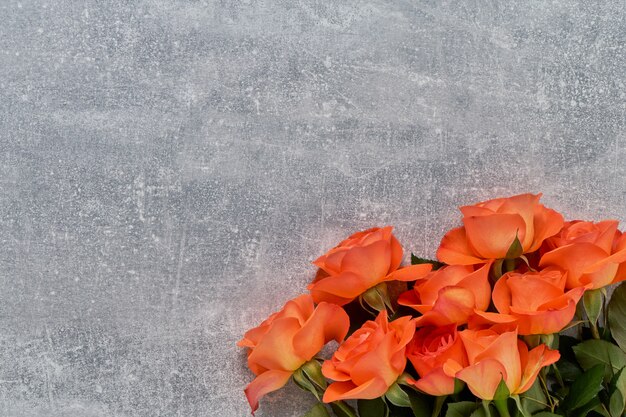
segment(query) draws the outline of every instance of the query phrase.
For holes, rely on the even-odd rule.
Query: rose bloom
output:
[[[443,238],[437,253],[439,260],[447,264],[468,265],[483,263],[490,259],[500,259],[505,258],[508,251],[517,236],[523,248],[523,253],[535,252],[545,239],[559,232],[563,224],[563,217],[555,211],[547,208],[538,202],[542,194],[522,194],[513,197],[490,200],[470,206],[460,207],[463,217],[463,226],[449,231]]]
[[[513,272],[506,273],[496,282],[493,292],[493,303],[500,314],[494,313],[485,313],[477,311],[476,314],[493,323],[509,322],[518,326],[518,333],[524,335],[557,333],[570,323],[576,311],[576,305],[585,291],[585,287],[578,287],[565,292],[565,283],[568,275],[555,268],[547,268],[538,272],[527,272],[523,273]]]
[[[320,269],[315,280],[308,287],[315,302],[325,301],[340,305],[345,305],[374,286],[386,281],[410,281],[420,278],[429,272],[433,266],[429,264],[415,265],[399,268],[403,255],[403,250],[399,242],[392,233],[392,227],[388,226],[383,228],[374,228],[355,233],[325,254],[313,262]]]
[[[414,337],[407,347],[407,357],[413,365],[420,377],[418,380],[408,379],[408,381],[421,391],[434,396],[440,396],[453,394],[455,386],[455,374],[460,370],[468,365],[467,353],[460,338],[455,324],[438,327],[429,326],[417,330]]]
[[[303,295],[286,303],[282,310],[273,314],[259,326],[248,331],[242,340],[238,342],[238,346],[248,348],[248,366],[257,377],[244,389],[253,413],[258,407],[259,398],[284,386],[295,371],[315,356],[329,340],[342,341],[349,330],[349,317],[342,308],[333,304],[321,303],[315,308],[311,295]]]
[[[624,275],[618,275],[619,264],[626,261],[626,243],[617,229],[619,223],[614,220],[608,220],[597,223],[582,221],[567,222],[559,234],[547,240],[542,249],[544,253],[540,261],[540,267],[556,266],[568,272],[566,288],[574,288],[591,284],[592,288],[600,288],[624,279]]]
[[[519,340],[516,331],[511,331],[499,333],[491,329],[484,330],[465,330],[459,333],[468,356],[469,366],[457,372],[456,377],[466,383],[473,394],[484,400],[492,400],[499,384],[503,379],[511,395],[520,394],[528,390],[536,379],[540,369],[556,362],[560,356],[559,351],[548,349],[544,344],[540,345],[529,351],[527,346],[523,341]]]
[[[408,316],[401,317],[388,323],[387,312],[383,310],[374,321],[368,321],[364,325],[341,344],[330,360],[325,361],[322,367],[323,375],[335,381],[328,386],[323,398],[323,402],[352,399],[373,399],[382,396],[404,371],[406,364],[405,348],[411,340],[415,331],[414,321]]]
[[[626,248],[626,233],[622,233],[619,229],[616,233],[616,237],[614,241],[613,253],[617,253]],[[617,283],[626,280],[626,262],[622,262],[619,266],[615,277],[612,283]]]
[[[422,279],[416,281],[414,288],[400,295],[398,301],[400,305],[408,306],[423,314],[415,320],[417,326],[431,325],[440,326],[454,323],[458,325],[466,323],[475,310],[486,310],[489,306],[491,298],[491,287],[489,281],[489,273],[491,262],[479,267],[459,265],[447,266],[432,272]]]

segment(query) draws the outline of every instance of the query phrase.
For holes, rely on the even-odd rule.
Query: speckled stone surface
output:
[[[251,380],[243,352],[234,345],[243,332],[303,290],[315,272],[309,262],[352,231],[375,225],[393,224],[406,249],[432,257],[444,231],[460,222],[455,206],[488,198],[528,191],[544,193],[544,202],[571,217],[626,219],[626,8],[624,1],[338,1],[0,0],[0,415],[10,417],[60,417],[247,416],[249,412],[241,389]],[[292,386],[263,400],[258,417],[300,416],[312,402]]]

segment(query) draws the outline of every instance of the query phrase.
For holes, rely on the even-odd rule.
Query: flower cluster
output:
[[[540,203],[540,195],[524,194],[461,207],[462,226],[446,232],[437,251],[438,262],[411,256],[411,265],[403,266],[404,250],[389,226],[356,232],[313,262],[319,269],[308,288],[309,294],[297,297],[254,329],[249,330],[237,345],[247,348],[248,367],[257,377],[244,389],[253,413],[264,395],[283,387],[290,379],[320,400],[307,416],[330,416],[327,406],[338,416],[511,416],[552,415],[575,416],[595,413],[609,417],[623,414],[626,401],[626,311],[626,286],[620,286],[610,298],[606,287],[626,279],[626,234],[618,231],[618,221],[565,221],[562,215]],[[322,348],[330,341],[338,343],[332,357],[320,358]]]

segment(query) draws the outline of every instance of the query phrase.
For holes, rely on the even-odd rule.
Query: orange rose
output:
[[[591,284],[592,288],[600,288],[617,281],[619,264],[626,261],[626,242],[621,242],[621,233],[617,231],[618,222],[614,220],[607,220],[597,223],[582,221],[567,222],[559,234],[547,240],[543,248],[544,253],[540,261],[540,267],[556,266],[568,272],[566,288],[570,289]]]
[[[414,337],[407,347],[407,356],[421,378],[417,380],[407,379],[410,383],[423,392],[435,396],[440,396],[453,394],[455,386],[455,374],[460,370],[468,365],[467,355],[454,323],[446,326],[436,327],[427,326],[417,330]]]
[[[613,253],[616,253],[626,248],[626,233],[622,233],[621,231],[617,231],[613,249]],[[622,262],[619,266],[615,277],[612,283],[613,284],[626,280],[626,262]]]
[[[419,278],[429,272],[432,268],[431,264],[415,265],[399,268],[403,255],[403,251],[401,245],[392,233],[392,227],[388,226],[383,228],[374,228],[353,234],[330,251],[313,262],[320,270],[314,282],[307,286],[316,302],[325,301],[341,305],[345,305],[374,286],[383,282],[392,280],[403,281],[411,281]]]
[[[538,202],[542,195],[523,194],[507,198],[501,198],[487,201],[471,206],[460,207],[463,217],[464,226],[450,230],[442,240],[437,255],[440,260],[447,264],[469,265],[483,263],[490,259],[501,259],[506,257],[508,251],[517,236],[522,246],[522,253],[537,251],[545,239],[557,233],[563,225],[563,217],[555,211],[547,208]]]
[[[510,272],[502,276],[494,286],[493,295],[493,302],[496,308],[502,314],[475,312],[480,316],[495,323],[509,322],[517,324],[520,335],[547,334],[559,332],[571,321],[576,311],[576,305],[585,291],[585,287],[577,287],[565,293],[566,274],[556,268],[548,268],[537,272],[528,272],[524,273]]]
[[[491,261],[476,270],[473,266],[456,265],[444,267],[429,274],[424,278],[417,281],[413,289],[400,295],[397,303],[413,308],[423,314],[415,320],[417,326],[431,325],[440,326],[454,323],[459,325],[467,322],[476,309],[485,311],[488,307],[491,297],[491,287],[489,283],[489,272]]]
[[[404,371],[406,364],[405,348],[411,340],[415,331],[414,321],[409,317],[405,316],[388,323],[387,312],[383,310],[374,321],[368,321],[364,325],[341,344],[331,359],[324,362],[322,369],[323,375],[335,381],[328,386],[323,398],[323,402],[330,402],[349,399],[373,399],[382,396]]]
[[[342,341],[349,330],[349,319],[344,310],[334,304],[320,303],[315,309],[312,297],[308,295],[303,295],[288,302],[281,311],[273,314],[259,326],[247,332],[237,346],[249,348],[248,357],[248,366],[257,377],[244,389],[253,413],[258,407],[258,402],[261,397],[284,386],[295,371],[315,356],[329,340]]]
[[[518,339],[516,331],[498,333],[490,329],[485,330],[463,330],[460,335],[468,356],[469,366],[457,372],[456,377],[467,383],[470,390],[475,396],[485,400],[492,400],[499,384],[503,379],[511,395],[520,394],[528,390],[534,382],[541,368],[554,363],[559,359],[560,355],[558,351],[549,349],[543,344],[529,351],[527,345],[522,341]]]

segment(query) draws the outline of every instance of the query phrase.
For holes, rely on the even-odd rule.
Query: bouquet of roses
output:
[[[437,251],[438,262],[411,255],[411,265],[401,266],[404,251],[389,227],[375,228],[355,233],[313,262],[319,268],[306,293],[286,303],[284,308],[247,333],[238,345],[248,349],[248,366],[256,377],[244,390],[253,412],[258,408],[259,398],[284,386],[290,380],[319,400],[305,416],[371,417],[402,416],[431,417],[597,416],[616,417],[624,415],[626,390],[626,284],[613,289],[612,285],[626,279],[626,234],[618,231],[618,221],[564,221],[563,216],[539,203],[540,195],[525,194],[461,207],[463,225],[446,233]],[[332,348],[322,349],[333,340],[334,353],[321,357]]]

